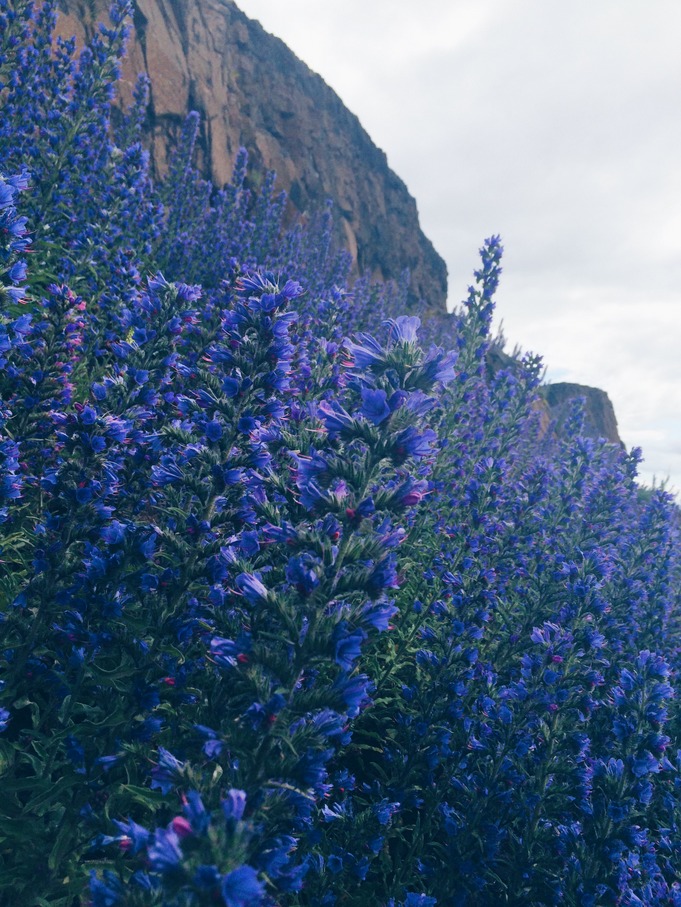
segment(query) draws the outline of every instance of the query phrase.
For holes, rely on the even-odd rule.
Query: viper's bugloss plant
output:
[[[52,907],[321,905],[681,905],[681,745],[678,702],[680,569],[678,510],[668,495],[636,485],[637,453],[585,437],[577,405],[558,435],[538,402],[541,361],[533,356],[496,361],[489,333],[503,254],[499,237],[487,239],[465,303],[450,317],[406,307],[407,272],[396,286],[349,280],[349,256],[331,244],[331,209],[285,230],[285,201],[270,173],[252,190],[246,151],[239,152],[230,184],[218,190],[201,179],[193,155],[200,118],[190,114],[164,180],[153,182],[143,139],[148,87],[140,80],[129,112],[110,116],[131,8],[121,0],[84,48],[54,36],[55,1],[0,0],[0,871],[0,902]]]

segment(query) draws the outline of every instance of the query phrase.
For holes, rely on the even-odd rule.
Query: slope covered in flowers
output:
[[[166,181],[153,186],[138,135],[147,100],[140,84],[136,108],[112,132],[109,109],[124,41],[128,3],[116,0],[107,26],[82,53],[53,37],[56,2],[0,0],[0,848],[0,904],[51,907],[315,905],[681,905],[681,767],[678,701],[679,514],[664,491],[641,491],[636,482],[637,453],[582,437],[578,409],[561,438],[540,429],[534,400],[541,364],[531,356],[492,376],[485,364],[502,249],[496,236],[485,242],[468,299],[450,319],[433,326],[404,311],[401,288],[346,283],[347,259],[330,248],[328,216],[285,233],[273,176],[255,196],[245,189],[246,156],[237,160],[232,184],[217,194],[192,171],[193,117]]]

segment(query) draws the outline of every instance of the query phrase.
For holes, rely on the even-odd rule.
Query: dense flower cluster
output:
[[[110,109],[130,13],[128,0],[114,1],[109,20],[82,51],[54,36],[55,0],[0,0],[0,882],[0,901],[66,907],[257,905],[423,907],[454,905],[681,905],[681,728],[678,702],[681,577],[678,511],[667,493],[636,485],[637,453],[584,437],[578,406],[560,435],[541,421],[537,392],[541,365],[536,357],[512,358],[504,370],[490,366],[490,329],[502,251],[498,236],[486,241],[468,298],[452,317],[405,309],[408,274],[398,286],[348,285],[348,256],[332,249],[329,210],[286,233],[273,173],[256,193],[247,189],[247,157],[239,154],[231,183],[218,192],[201,180],[192,163],[199,117],[190,115],[165,181],[154,185],[140,140],[148,93],[140,81],[132,110],[113,127]]]

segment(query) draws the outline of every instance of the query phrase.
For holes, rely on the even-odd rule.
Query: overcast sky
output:
[[[500,232],[505,246],[504,272],[497,302],[508,343],[543,355],[549,378],[604,388],[612,399],[625,445],[643,447],[642,480],[670,477],[673,489],[681,489],[681,61],[681,0],[388,0],[236,0],[244,12],[280,38],[339,94],[363,125],[417,201],[422,227],[449,266],[449,306],[463,299],[482,239]]]

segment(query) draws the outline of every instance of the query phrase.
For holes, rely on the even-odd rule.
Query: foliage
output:
[[[110,21],[78,55],[73,42],[52,40],[56,3],[0,0],[0,634],[0,902],[49,907],[140,905],[422,905],[681,905],[681,752],[678,704],[680,563],[678,511],[662,489],[642,493],[636,483],[637,453],[583,437],[578,407],[560,438],[541,425],[535,397],[542,363],[516,354],[496,375],[488,367],[491,322],[502,251],[498,237],[486,241],[468,298],[454,316],[428,319],[402,313],[406,288],[348,284],[348,257],[331,248],[329,211],[287,232],[273,174],[249,193],[245,151],[239,155],[231,184],[218,192],[201,180],[191,161],[198,119],[191,115],[167,177],[155,186],[140,139],[147,92],[140,82],[130,115],[113,131],[110,107],[125,39],[128,3],[116,0]],[[448,337],[449,353],[427,340]]]

